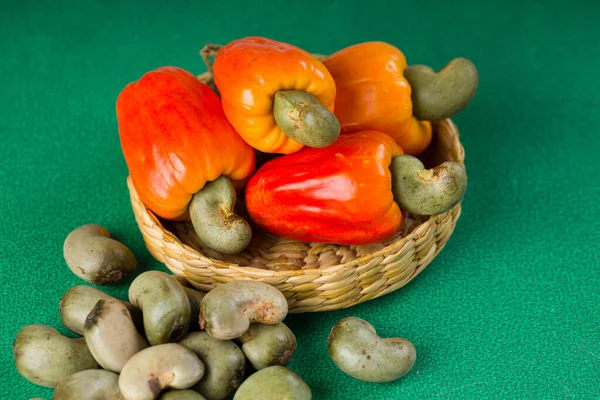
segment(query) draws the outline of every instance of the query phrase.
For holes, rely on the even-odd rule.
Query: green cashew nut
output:
[[[201,302],[205,295],[206,294],[187,287],[183,287],[184,290],[189,300],[190,304],[191,315],[190,330],[193,326],[195,328],[199,326],[199,320],[200,308]]]
[[[202,242],[211,249],[224,254],[237,254],[246,248],[250,242],[252,235],[251,227],[247,221],[235,214],[234,209],[237,197],[236,191],[230,180],[224,176],[220,176],[216,180],[209,182],[198,192],[193,196],[189,206],[190,217],[195,231]]]
[[[288,303],[283,294],[276,288],[268,284],[257,281],[243,280],[245,281],[234,281],[220,285],[207,293],[201,304],[200,327],[205,330],[212,336],[221,340],[228,340],[240,337],[248,330],[251,322],[256,322],[264,324],[276,324],[280,322],[286,317],[288,310]]]
[[[53,393],[52,400],[78,400],[82,399],[91,400],[125,400],[120,392],[118,385],[118,375],[109,371],[99,369],[81,371],[64,378],[59,381]]]
[[[298,374],[283,366],[270,366],[252,374],[245,380],[235,394],[233,400],[249,400],[266,399],[289,400],[312,400],[312,393],[309,387]]]
[[[403,74],[411,86],[411,94],[413,109],[413,114],[417,119],[425,121],[433,121],[448,118],[458,113],[470,103],[477,89],[479,80],[477,68],[472,62],[464,58],[456,58],[448,63],[439,73],[435,73],[430,67],[423,65],[415,65],[408,67]]]
[[[127,361],[136,353],[149,346],[148,342],[138,332],[126,307],[119,300],[106,300],[100,299],[87,317],[84,328],[84,336],[89,349],[98,363],[106,370],[119,373]]]
[[[214,338],[207,333],[203,332],[190,332],[178,343],[193,351],[201,360],[205,366],[205,374],[194,389],[209,400],[224,400],[239,387],[243,380],[246,369],[246,360],[244,354],[236,344],[229,340],[219,340]]]
[[[172,390],[165,393],[158,400],[206,400],[206,398],[197,392],[193,390]]]
[[[286,135],[297,142],[309,147],[320,148],[326,147],[334,143],[340,135],[341,129],[340,123],[334,114],[325,107],[312,95],[304,91],[288,90],[290,91],[278,91],[274,98],[273,115],[277,124]]]
[[[55,387],[60,379],[80,371],[100,368],[89,350],[84,338],[73,339],[63,336],[53,328],[37,324],[32,324],[24,327],[19,331],[13,344],[13,354],[18,372],[26,379],[35,384],[46,387]]]
[[[380,338],[372,325],[361,319],[353,317],[347,317],[339,321],[331,330],[328,341],[328,351],[333,362],[345,373],[357,379],[370,382],[388,382],[396,380],[405,375],[411,370],[416,360],[416,351],[414,345],[408,340],[401,338]]]
[[[297,341],[295,336],[291,330],[282,322],[274,325],[252,324],[246,333],[239,338],[242,345],[242,350],[249,361],[256,370],[260,370],[269,366],[276,365],[286,366],[291,360],[297,348]]]
[[[134,255],[126,246],[110,237],[110,233],[103,227],[93,224],[81,226],[71,231],[65,240],[63,247],[64,259],[73,273],[80,278],[90,283],[98,285],[111,285],[119,282],[127,275],[136,269],[136,259]]]
[[[60,301],[59,307],[59,311],[63,325],[70,330],[80,335],[83,335],[83,329],[87,316],[99,300],[118,300],[118,299],[90,286],[78,285],[72,287],[66,291]],[[138,330],[143,329],[142,313],[139,309],[128,302],[119,300],[127,308]]]
[[[183,287],[173,276],[160,271],[153,270],[144,272],[136,277],[129,288],[129,301],[142,310],[145,334],[149,342],[152,346],[169,342],[176,342],[186,334],[190,326],[191,312],[190,302]]]
[[[158,398],[163,390],[168,388],[179,389],[188,389],[197,383],[202,377],[204,373],[204,365],[195,353],[180,344],[174,343],[166,343],[147,348],[139,352],[129,359],[123,368],[119,377],[119,389],[126,400],[152,400]]]
[[[447,161],[431,169],[425,169],[424,165],[418,158],[404,154],[393,157],[390,167],[392,174],[392,189],[395,200],[401,209],[416,215],[438,215],[448,211],[462,200],[465,194],[467,185],[467,177],[465,167],[454,161]]]

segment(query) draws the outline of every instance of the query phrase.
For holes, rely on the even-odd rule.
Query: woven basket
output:
[[[128,184],[133,211],[147,248],[154,258],[163,263],[176,275],[184,278],[194,287],[202,291],[208,291],[220,284],[236,280],[252,279],[268,283],[278,288],[288,299],[289,313],[315,312],[345,308],[387,294],[404,286],[420,273],[444,247],[452,233],[461,211],[460,203],[444,214],[423,218],[407,215],[404,227],[394,238],[381,244],[358,246],[344,246],[299,242],[276,237],[254,227],[253,238],[248,248],[238,255],[223,255],[203,247],[189,222],[173,223],[159,219],[143,204],[128,177]],[[433,142],[423,159],[430,166],[445,160],[453,160],[463,163],[464,151],[459,141],[458,132],[452,121],[446,120],[435,124]]]
[[[407,214],[403,228],[393,238],[380,244],[356,246],[348,246],[299,242],[271,235],[253,225],[253,237],[247,249],[237,255],[224,255],[203,247],[190,222],[173,222],[160,219],[149,210],[140,199],[129,176],[127,180],[134,215],[148,250],[155,259],[164,264],[175,275],[199,290],[207,292],[221,284],[236,280],[258,280],[275,286],[284,294],[288,301],[290,313],[316,312],[346,308],[385,295],[406,285],[428,266],[449,240],[461,211],[460,203],[444,214],[430,217],[419,217]],[[454,160],[464,165],[464,150],[459,140],[459,132],[451,120],[442,120],[434,123],[432,143],[421,158],[427,168],[448,160]],[[213,76],[208,72],[198,77],[201,81],[209,82]]]

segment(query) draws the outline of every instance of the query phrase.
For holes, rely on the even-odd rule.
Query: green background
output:
[[[127,172],[120,150],[114,107],[119,90],[148,70],[171,64],[199,73],[205,70],[197,53],[206,41],[224,43],[244,36],[260,35],[292,43],[315,53],[330,53],[347,45],[368,40],[385,40],[401,48],[410,63],[426,63],[438,69],[455,56],[471,58],[481,71],[480,88],[471,105],[454,119],[461,131],[470,181],[461,218],[448,245],[426,270],[405,288],[379,299],[343,311],[289,316],[286,321],[298,337],[299,349],[289,368],[299,372],[312,389],[315,399],[453,398],[458,399],[539,398],[600,398],[600,162],[598,75],[600,68],[600,6],[595,1],[427,1],[363,2],[321,1],[274,2],[126,1],[41,1],[3,0],[0,5],[0,231],[1,391],[1,399],[51,398],[51,390],[34,386],[16,373],[10,346],[20,327],[33,323],[47,324],[70,336],[60,323],[57,303],[66,289],[82,282],[71,273],[62,259],[62,242],[70,230],[85,223],[101,223],[136,253],[141,269],[164,269],[148,255],[132,214],[125,180]],[[383,336],[401,336],[412,340],[418,351],[418,361],[409,376],[389,384],[368,384],[346,376],[327,357],[327,335],[337,319],[352,315],[369,320]],[[104,290],[125,299],[127,284]]]

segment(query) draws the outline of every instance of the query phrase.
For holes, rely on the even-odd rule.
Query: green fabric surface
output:
[[[125,180],[127,172],[120,150],[114,107],[120,89],[146,72],[163,65],[175,65],[199,74],[205,70],[197,51],[208,41],[223,43],[245,36],[260,35],[292,43],[315,53],[328,53],[364,40],[386,40],[402,49],[410,63],[426,63],[438,69],[459,55],[473,60],[481,72],[480,88],[470,106],[455,118],[466,152],[469,183],[461,218],[447,246],[425,271],[403,289],[358,306],[334,312],[288,316],[286,321],[298,337],[299,348],[289,367],[300,374],[311,387],[314,399],[389,399],[412,398],[484,399],[512,398],[527,399],[600,399],[600,176],[598,122],[600,3],[592,1],[376,1],[233,2],[74,0],[37,1],[3,0],[0,6],[0,201],[3,215],[0,221],[0,313],[0,374],[5,380],[0,389],[0,399],[50,398],[52,391],[29,383],[17,373],[10,348],[19,328],[32,323],[46,324],[73,338],[60,322],[57,302],[70,286],[85,283],[71,274],[62,257],[63,240],[71,229],[86,223],[100,223],[131,248],[138,258],[138,272],[148,269],[167,270],[147,253],[132,213]],[[400,336],[411,340],[418,350],[417,362],[409,375],[393,383],[375,384],[357,381],[337,369],[327,355],[327,333],[340,318],[352,315],[369,320],[382,336]],[[102,289],[125,300],[132,275],[124,284]]]

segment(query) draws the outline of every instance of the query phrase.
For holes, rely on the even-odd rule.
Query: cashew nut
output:
[[[236,214],[235,207],[237,200],[237,194],[236,189],[230,179],[223,175],[212,181],[206,183],[202,189],[192,196],[188,209],[192,224],[200,240],[209,248],[222,254],[235,254],[240,252],[248,246],[252,237],[252,230],[250,225],[247,221]]]
[[[84,338],[73,339],[63,336],[53,328],[44,325],[34,324],[24,327],[19,331],[13,344],[13,354],[18,372],[26,379],[38,385],[48,387],[55,387],[59,379],[83,370],[100,368],[89,350]]]
[[[207,293],[201,304],[200,327],[217,339],[226,340],[237,338],[244,334],[248,329],[251,322],[256,322],[264,324],[275,324],[280,322],[286,317],[288,310],[288,304],[286,298],[277,288],[262,282],[247,280],[243,281],[233,281],[219,286]]]
[[[119,390],[118,383],[118,375],[109,371],[98,369],[92,369],[78,372],[62,379],[58,383],[53,393],[52,400],[78,400],[82,399],[91,400],[124,400]]]
[[[63,250],[65,261],[73,273],[80,278],[90,283],[100,285],[107,285],[114,284],[120,281],[127,275],[136,269],[136,259],[134,255],[126,246],[110,237],[110,233],[103,227],[93,224],[81,226],[70,232],[64,243]]]
[[[207,333],[203,332],[190,332],[178,343],[184,346],[195,352],[205,365],[205,374],[195,387],[196,390],[209,400],[221,400],[225,399],[239,387],[243,380],[246,369],[246,360],[244,354],[236,344],[229,340],[219,340],[214,338]]]
[[[172,390],[165,393],[158,400],[206,400],[206,398],[197,392],[193,390]]]
[[[123,368],[119,377],[119,389],[126,400],[152,400],[158,398],[163,390],[168,388],[179,389],[187,389],[196,384],[202,377],[204,373],[204,365],[195,353],[182,345],[175,343],[166,343],[147,348],[139,352],[129,359]]]
[[[341,131],[341,126],[336,116],[329,109],[324,106],[311,94],[305,91],[289,90],[283,90],[275,93],[273,107],[273,116],[277,124],[284,133],[290,138],[308,147],[323,148],[328,146],[335,142],[339,136]]]
[[[357,379],[370,382],[388,382],[393,381],[407,374],[412,368],[416,359],[416,349],[410,341],[402,338],[380,338],[372,325],[361,319],[353,317],[347,317],[339,321],[331,330],[328,341],[328,351],[333,362],[345,373]]]
[[[189,328],[191,316],[190,302],[181,284],[172,276],[160,271],[146,271],[135,278],[129,289],[129,298],[131,302],[142,310],[145,334],[149,342],[152,346],[169,342],[175,342],[185,335]]]
[[[298,374],[283,366],[270,366],[252,374],[244,381],[235,394],[233,400],[248,400],[267,399],[290,400],[312,400],[312,394],[309,387]]]
[[[148,342],[139,334],[126,307],[119,300],[106,300],[100,299],[87,317],[84,328],[84,336],[89,349],[98,363],[106,370],[119,373],[127,361],[136,353],[149,346]]]
[[[440,120],[451,117],[465,108],[471,101],[478,87],[479,77],[477,68],[470,60],[463,58],[454,58],[437,74],[431,67],[424,65],[412,65],[405,70],[404,75],[411,87],[411,98],[413,109],[413,113],[419,120],[428,121]]]
[[[393,158],[390,167],[392,175],[392,188],[395,200],[401,209],[417,215],[437,215],[448,211],[462,200],[466,191],[467,179],[465,168],[455,161],[447,161],[431,169],[426,169],[421,161],[413,156],[402,154]]]
[[[242,351],[255,369],[259,370],[272,365],[279,365],[284,366],[288,364],[295,353],[297,346],[296,338],[292,331],[282,322],[274,325],[252,324],[246,333],[239,338],[242,344]]]
[[[90,286],[78,285],[68,289],[60,300],[59,311],[64,326],[79,335],[83,335],[83,329],[86,318],[97,302],[102,299],[107,300],[117,300],[116,298]],[[142,315],[141,311],[130,303],[125,301],[119,300],[123,303],[129,312],[138,330],[143,328]]]
[[[197,291],[193,289],[187,287],[183,287],[184,290],[189,300],[190,304],[191,315],[190,320],[190,328],[194,327],[194,328],[198,327],[199,323],[199,318],[201,302],[205,295],[205,293]]]

